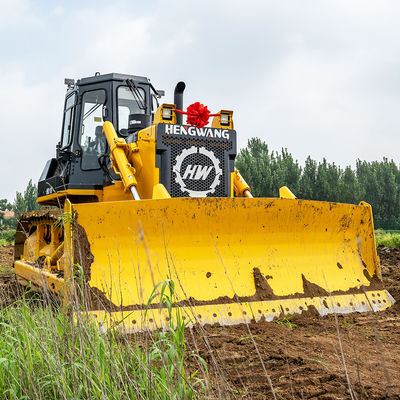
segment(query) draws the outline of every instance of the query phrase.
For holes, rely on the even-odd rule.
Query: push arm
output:
[[[138,150],[135,144],[130,144],[128,145],[124,139],[118,137],[112,123],[106,120],[103,125],[103,132],[106,137],[110,150],[110,157],[114,171],[121,176],[122,181],[126,191],[130,190],[135,200],[140,200],[140,198],[136,188],[137,184],[137,181],[135,177],[136,170],[130,161],[133,157],[133,153]],[[140,163],[140,156],[137,161]]]
[[[244,180],[239,171],[235,168],[234,173],[233,185],[236,196],[241,197],[247,197],[251,198],[254,196],[252,196],[250,188],[246,181]]]

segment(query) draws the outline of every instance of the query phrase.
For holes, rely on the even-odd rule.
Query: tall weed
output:
[[[186,373],[184,365],[186,354],[183,338],[183,326],[181,321],[176,325],[171,325],[167,331],[156,333],[154,337],[149,333],[145,334],[151,339],[137,340],[122,335],[116,330],[110,329],[104,333],[93,323],[80,319],[74,319],[62,307],[51,305],[44,308],[42,302],[25,297],[0,311],[0,399],[116,399],[194,399],[199,397],[194,385],[201,384],[201,380]]]

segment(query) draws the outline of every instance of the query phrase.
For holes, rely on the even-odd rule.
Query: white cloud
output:
[[[29,179],[38,180],[47,159],[53,156],[56,143],[58,139],[61,122],[63,102],[62,93],[52,81],[38,83],[26,81],[23,69],[19,66],[14,66],[6,70],[0,68],[0,85],[2,92],[0,99],[0,108],[2,116],[0,156],[3,166],[0,170],[1,193],[0,197],[7,197],[10,201],[14,199],[16,190],[23,191]]]
[[[3,30],[12,26],[20,23],[22,18],[23,19],[26,17],[29,9],[29,0],[15,0],[11,1],[7,0],[0,0],[0,30]]]
[[[2,156],[10,170],[1,172],[2,186],[0,197],[13,198],[16,189],[21,190],[31,176],[36,181],[46,160],[53,156],[60,132],[65,77],[78,78],[91,75],[96,71],[129,73],[148,76],[157,87],[167,91],[165,102],[171,102],[174,85],[179,80],[186,80],[185,105],[198,100],[208,105],[213,112],[223,108],[233,109],[240,145],[244,146],[248,138],[258,136],[267,141],[272,149],[287,147],[301,162],[308,154],[317,159],[324,157],[343,165],[353,163],[357,157],[372,160],[387,156],[398,160],[400,118],[397,111],[400,93],[400,78],[398,72],[400,61],[400,3],[393,1],[285,1],[204,1],[200,2],[175,0],[146,3],[136,1],[103,3],[96,7],[70,7],[67,19],[62,3],[50,8],[36,5],[34,13],[28,0],[0,1],[6,11],[0,17],[0,32],[7,45],[0,67],[0,108],[5,129],[2,133]],[[11,35],[4,39],[17,23],[20,28],[17,37]],[[31,52],[15,51],[22,43],[28,50],[35,45]]]
[[[65,9],[64,7],[60,5],[57,5],[52,9],[51,14],[54,16],[65,16]]]

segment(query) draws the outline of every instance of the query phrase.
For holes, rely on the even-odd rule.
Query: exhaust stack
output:
[[[177,83],[177,84],[174,91],[174,103],[179,111],[183,109],[183,93],[186,87],[186,84],[182,81],[181,81]],[[183,123],[183,116],[180,114],[176,113],[177,121],[178,125]]]

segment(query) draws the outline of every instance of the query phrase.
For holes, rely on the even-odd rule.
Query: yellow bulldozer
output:
[[[269,321],[284,315],[316,310],[321,314],[378,311],[390,307],[394,300],[382,285],[375,243],[371,206],[363,202],[357,205],[312,201],[297,199],[288,188],[282,186],[278,198],[253,198],[251,190],[234,166],[237,134],[233,127],[232,111],[222,110],[214,115],[210,127],[182,122],[184,82],[176,84],[173,104],[159,104],[158,99],[165,94],[154,88],[149,79],[138,75],[98,74],[75,81],[68,78],[61,138],[56,148],[56,157],[48,161],[38,183],[38,204],[52,207],[21,215],[15,239],[15,269],[19,282],[58,296],[67,304],[77,281],[83,282],[87,300],[87,313],[102,324],[122,324],[124,330],[131,332],[166,327],[169,323],[169,314],[165,304],[148,304],[159,282],[173,281],[175,286],[174,307],[179,307],[187,324],[234,324],[263,320]]]

